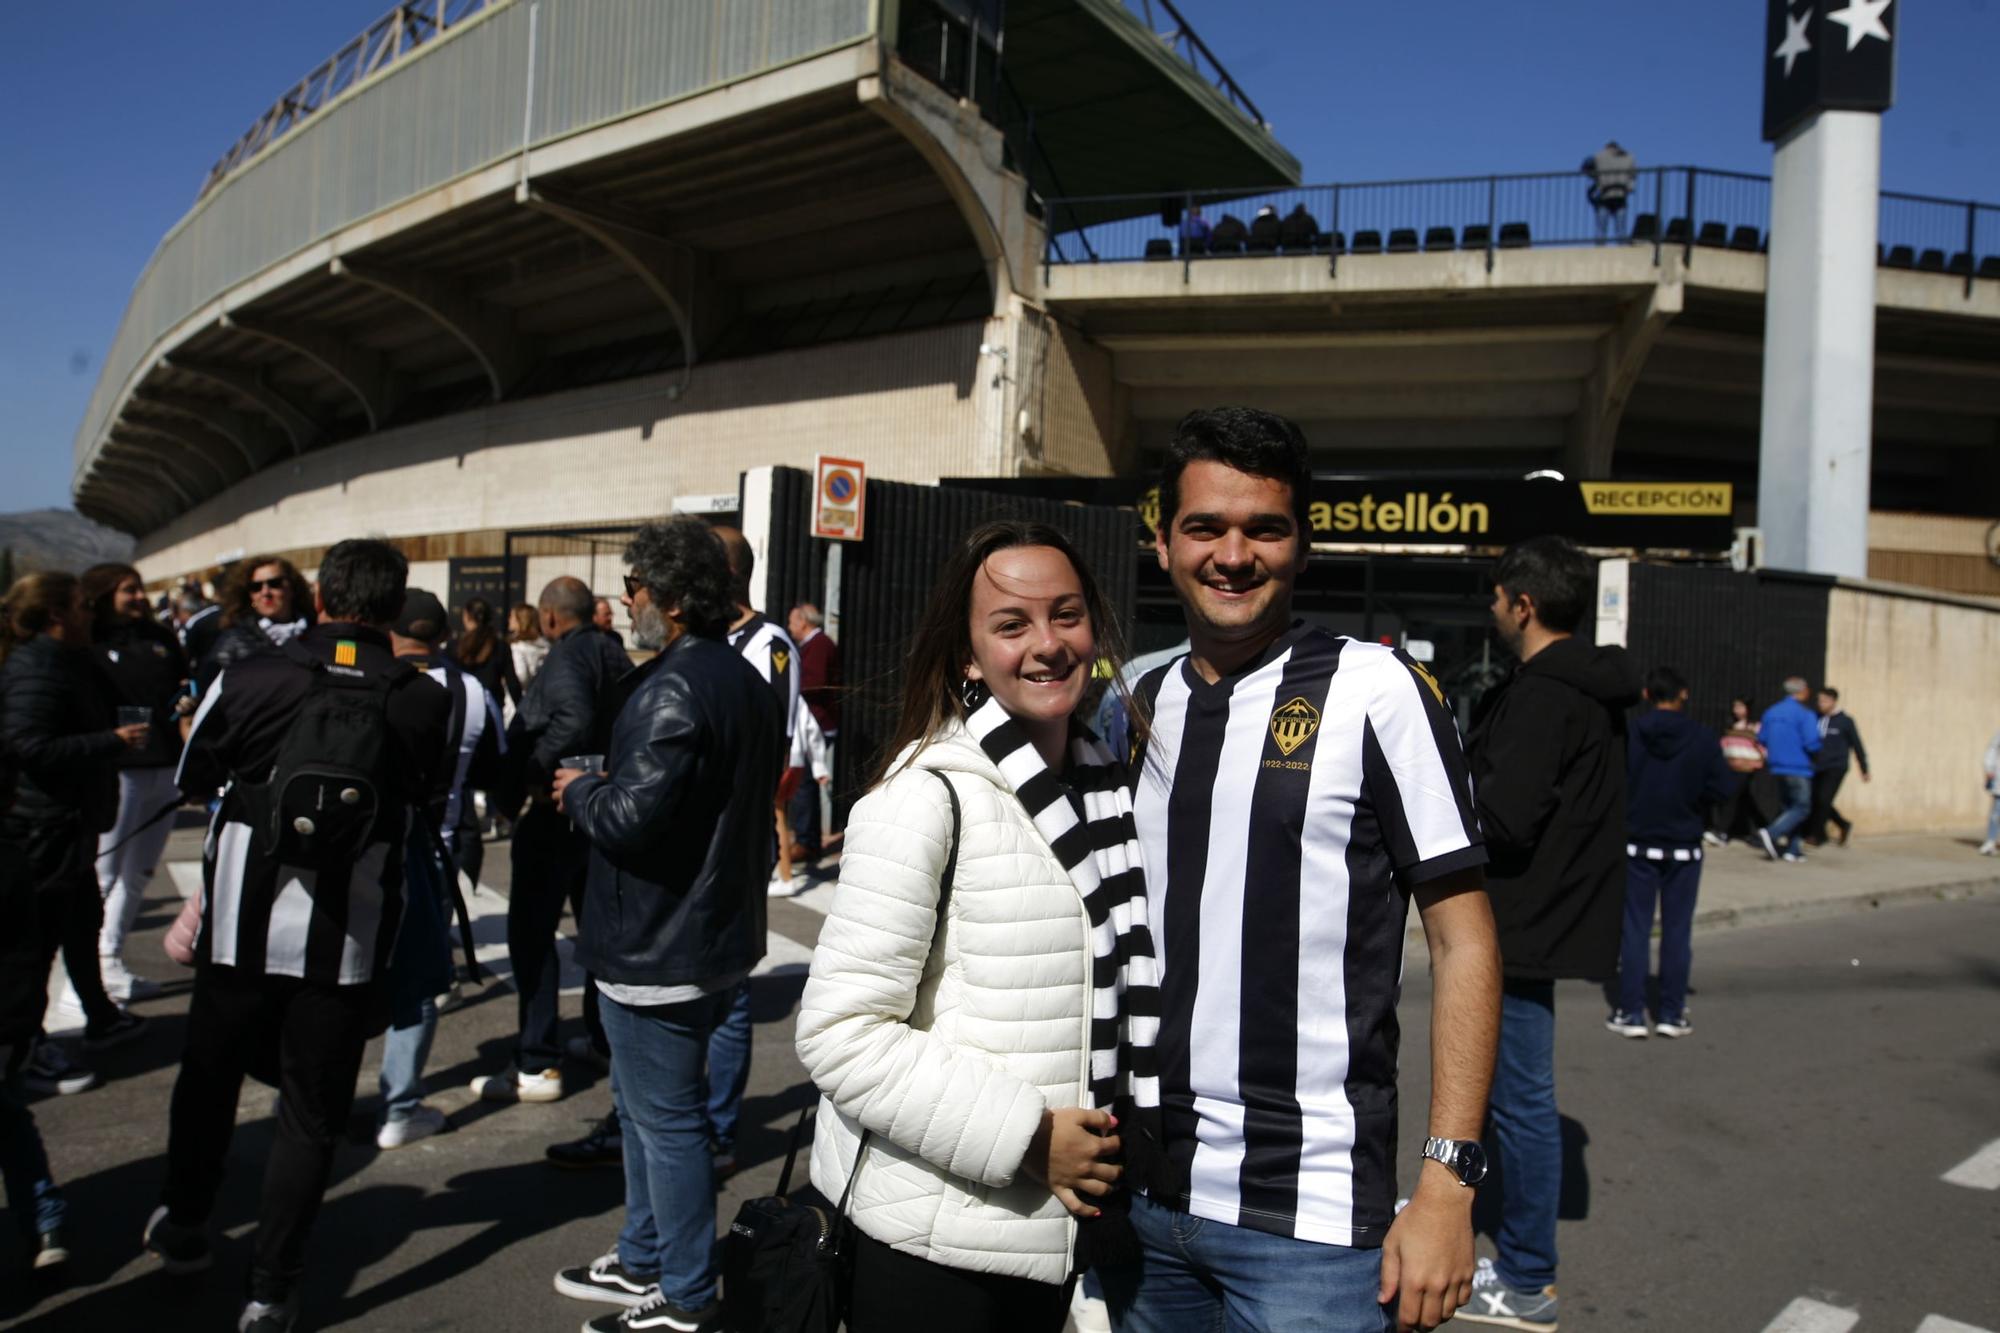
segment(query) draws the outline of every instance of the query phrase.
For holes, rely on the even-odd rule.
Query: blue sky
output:
[[[73,436],[132,285],[160,237],[189,207],[207,168],[284,89],[390,6],[383,0],[100,0],[88,6],[17,5],[0,51],[0,458],[5,465],[0,511],[67,504]],[[1627,0],[1178,0],[1181,10],[1247,90],[1314,182],[1570,169],[1607,138],[1616,137],[1645,163],[1681,163],[1765,173],[1770,151],[1758,138],[1765,18],[1759,0],[1686,0],[1660,7]],[[1885,119],[1883,185],[1887,189],[2000,202],[2000,0],[1926,0],[1906,14],[1897,0],[1899,102]]]

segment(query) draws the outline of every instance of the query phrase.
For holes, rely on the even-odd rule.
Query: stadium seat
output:
[[[2000,279],[2000,255],[1986,255],[1980,259],[1977,271],[1977,276],[1984,278]]]
[[[1462,248],[1469,250],[1488,248],[1491,238],[1491,233],[1489,223],[1465,224],[1462,235]]]
[[[1346,238],[1343,232],[1337,231],[1331,231],[1320,235],[1317,242],[1318,248],[1324,252],[1333,255],[1338,255],[1346,252]]]
[[[1659,230],[1658,216],[1654,212],[1636,214],[1630,238],[1635,241],[1651,241],[1657,238]]]
[[[1531,236],[1529,224],[1517,221],[1501,224],[1497,245],[1501,248],[1524,248],[1531,245]]]
[[[1429,251],[1446,251],[1454,249],[1456,245],[1455,233],[1450,226],[1434,226],[1427,229],[1424,235],[1424,250]]]
[[[1951,257],[1945,271],[1955,276],[1971,276],[1974,271],[1973,257],[1970,252],[1957,252]]]
[[[1688,219],[1684,217],[1676,217],[1669,221],[1662,240],[1669,244],[1684,244],[1688,241],[1690,234],[1690,227]]]
[[[1147,260],[1166,260],[1171,258],[1173,253],[1173,246],[1170,238],[1153,238],[1148,240],[1145,245],[1144,256]]]
[[[1921,252],[1916,263],[1917,270],[1942,274],[1945,270],[1946,261],[1944,251],[1938,248],[1927,248]]]
[[[1697,236],[1697,245],[1721,248],[1726,247],[1728,243],[1728,230],[1724,223],[1711,221],[1702,223]]]
[[[1915,267],[1915,255],[1913,247],[1906,245],[1897,245],[1890,248],[1884,262],[1887,267],[1903,269],[1911,269]]]
[[[1728,248],[1739,251],[1756,252],[1760,246],[1760,233],[1758,227],[1747,225],[1739,225],[1731,232],[1728,243]]]
[[[1389,253],[1412,253],[1418,250],[1418,235],[1414,228],[1398,228],[1391,230],[1386,248]]]
[[[1382,252],[1382,240],[1380,231],[1372,229],[1357,230],[1353,235],[1352,254],[1375,254]]]

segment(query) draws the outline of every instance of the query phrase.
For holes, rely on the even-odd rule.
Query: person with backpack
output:
[[[385,1026],[384,979],[404,909],[405,858],[416,809],[430,800],[446,749],[452,705],[445,689],[393,655],[387,634],[404,605],[408,563],[394,547],[377,540],[348,540],[329,549],[318,570],[319,623],[275,652],[232,663],[205,692],[182,757],[178,785],[192,802],[222,791],[203,862],[204,902],[184,1051],[170,1109],[165,1184],[142,1241],[171,1274],[198,1271],[213,1263],[206,1229],[223,1177],[242,1081],[253,1065],[278,1070],[277,1130],[266,1164],[241,1333],[285,1333],[296,1321],[306,1242],[327,1185],[335,1146],[346,1132],[365,1044]]]

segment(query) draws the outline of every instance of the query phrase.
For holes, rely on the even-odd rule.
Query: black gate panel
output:
[[[753,601],[765,614],[782,625],[790,609],[802,601],[825,607],[825,550],[831,543],[811,536],[811,510],[815,480],[813,474],[802,469],[779,467],[772,469],[771,525],[758,586],[753,589]]]
[[[966,535],[981,523],[1000,518],[1048,523],[1070,538],[1090,568],[1122,629],[1129,635],[1135,602],[1135,559],[1132,511],[921,485],[871,480],[867,484],[866,541],[847,544],[842,551],[840,642],[847,693],[835,765],[834,800],[839,824],[874,772],[897,715],[902,668],[909,642],[941,568]]]
[[[1691,693],[1690,715],[1719,730],[1728,726],[1730,698],[1742,695],[1757,713],[1780,697],[1782,680],[1796,674],[1816,683],[1824,679],[1830,579],[1771,571],[1737,573],[1727,568],[1635,563],[1630,567],[1628,647],[1642,672],[1654,666],[1672,666],[1688,679]]]

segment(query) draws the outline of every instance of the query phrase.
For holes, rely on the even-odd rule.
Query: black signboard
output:
[[[502,621],[510,608],[510,599],[521,597],[526,575],[526,556],[454,557],[449,560],[447,606],[455,612],[460,610],[473,598],[485,599]]]
[[[1894,37],[1896,0],[1767,0],[1767,34],[1764,51],[1763,139],[1774,142],[1821,109],[1881,111],[1892,105],[1894,89]]]
[[[1595,548],[1721,553],[1731,548],[1735,536],[1733,487],[1731,483],[1667,481],[1466,480],[1316,477],[1308,511],[1315,546],[1498,548],[1532,536],[1555,533]],[[1157,488],[1149,480],[1132,478],[947,478],[941,485],[1089,504],[1132,507],[1140,516],[1134,539],[1150,546],[1158,512]]]

